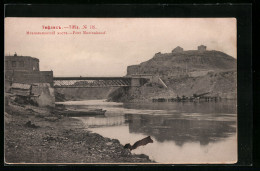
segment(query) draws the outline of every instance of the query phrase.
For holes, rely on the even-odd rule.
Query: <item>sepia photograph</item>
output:
[[[5,17],[4,22],[4,89],[5,93],[4,118],[4,161],[6,165],[19,164],[201,164],[235,164],[238,160],[237,119],[237,22],[236,18],[75,18]]]

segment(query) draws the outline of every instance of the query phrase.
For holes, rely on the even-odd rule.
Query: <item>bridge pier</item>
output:
[[[131,87],[138,87],[142,86],[145,82],[143,81],[146,81],[142,78],[131,78]]]
[[[148,82],[156,83],[161,85],[165,88],[169,88],[167,86],[162,80],[159,76],[149,75],[132,75],[131,78],[131,87],[139,87],[143,85],[147,82],[150,81]]]

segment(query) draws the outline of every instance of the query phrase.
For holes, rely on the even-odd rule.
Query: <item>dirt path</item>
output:
[[[51,112],[50,109],[39,108],[31,106],[20,106],[16,104],[9,104],[5,110],[5,161],[7,164],[16,163],[151,163],[147,155],[134,155],[128,150],[124,149],[117,139],[113,139],[105,138],[95,133],[92,133],[86,130],[81,122],[75,119],[67,117],[61,117]]]

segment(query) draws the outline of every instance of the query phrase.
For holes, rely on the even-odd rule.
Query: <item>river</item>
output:
[[[144,154],[148,155],[150,159],[159,163],[178,164],[185,164],[228,163],[235,163],[237,160],[237,134],[236,132],[237,118],[236,102],[232,101],[210,102],[192,103],[194,102],[178,103],[174,102],[158,103],[123,103],[107,102],[104,100],[87,100],[85,101],[76,101],[58,102],[66,105],[67,107],[81,110],[93,108],[94,109],[101,108],[107,111],[104,116],[88,117],[78,117],[85,125],[86,129],[109,138],[118,139],[123,146],[128,143],[133,144],[139,140],[149,136],[153,139],[153,143],[150,143],[145,146],[141,146],[131,152],[137,154]]]

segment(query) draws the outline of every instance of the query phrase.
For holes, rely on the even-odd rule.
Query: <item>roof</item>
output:
[[[29,59],[39,61],[39,59],[34,57],[28,56],[5,56],[5,60],[22,60]]]
[[[15,89],[20,89],[29,90],[31,86],[32,85],[27,84],[15,83],[13,83],[11,87]]]

